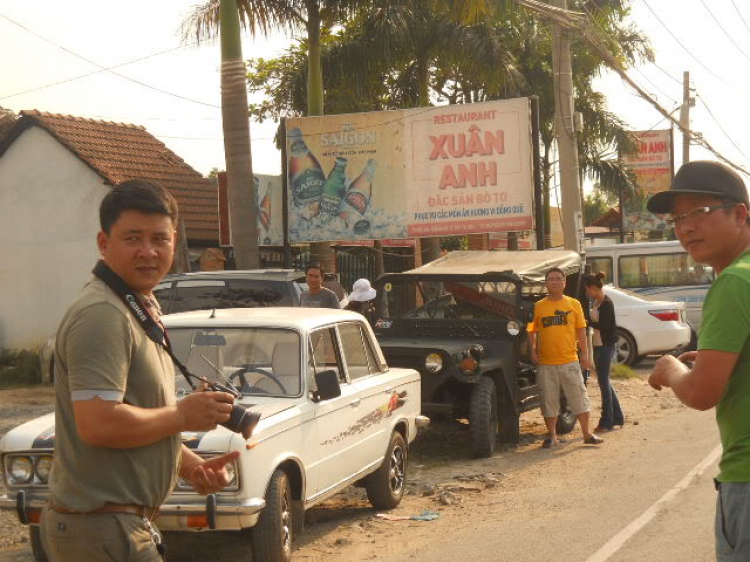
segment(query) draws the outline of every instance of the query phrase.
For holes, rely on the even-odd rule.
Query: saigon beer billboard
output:
[[[533,190],[530,103],[527,97],[504,101],[355,114],[287,119],[287,143],[290,241],[295,242],[333,240],[371,240],[529,230],[533,228]]]

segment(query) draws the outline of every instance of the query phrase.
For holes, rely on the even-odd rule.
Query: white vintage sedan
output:
[[[290,560],[294,533],[306,509],[354,483],[364,486],[371,504],[379,510],[397,507],[404,493],[408,446],[428,419],[420,415],[420,376],[415,370],[389,368],[367,322],[358,314],[342,310],[293,308],[262,308],[189,312],[163,317],[176,355],[192,373],[235,388],[242,395],[237,403],[262,416],[249,439],[222,427],[207,433],[183,433],[183,442],[201,455],[210,456],[234,450],[242,451],[227,488],[207,497],[196,494],[188,483],[181,480],[161,510],[156,523],[165,534],[178,531],[234,531],[251,540],[252,559],[258,562]],[[31,524],[31,542],[37,561],[45,560],[38,533],[39,512],[49,494],[46,486],[54,448],[54,417],[53,413],[11,430],[0,442],[7,496],[0,499],[0,507],[16,510],[22,522]],[[191,391],[181,374],[176,371],[179,395]]]

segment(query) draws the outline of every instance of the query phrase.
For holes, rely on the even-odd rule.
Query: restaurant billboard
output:
[[[530,103],[527,97],[493,102],[330,116],[287,119],[287,152],[290,242],[332,240],[367,240],[459,235],[473,233],[533,230],[533,187]]]

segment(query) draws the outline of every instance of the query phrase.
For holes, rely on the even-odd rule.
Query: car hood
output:
[[[53,412],[27,422],[12,429],[0,441],[0,452],[17,451],[37,449],[53,449],[55,440],[55,418]],[[240,403],[250,410],[261,414],[261,419],[254,433],[254,437],[269,431],[269,426],[277,424],[278,418],[284,418],[283,413],[294,408],[299,400],[283,399],[268,399],[263,403],[255,403],[256,397],[244,397]],[[208,432],[182,432],[182,442],[190,448],[199,448],[203,450],[230,450],[238,445],[230,443],[236,439],[244,443],[243,439],[229,430],[220,426],[215,430]]]

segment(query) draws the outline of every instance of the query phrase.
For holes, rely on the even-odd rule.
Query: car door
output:
[[[380,463],[388,447],[392,424],[392,417],[405,402],[406,398],[417,399],[419,397],[409,397],[394,385],[394,376],[383,370],[376,358],[373,345],[369,338],[369,332],[365,330],[361,322],[348,322],[339,324],[338,329],[343,351],[343,356],[348,376],[360,400],[360,417],[357,421],[356,458],[356,470],[359,471]]]
[[[312,360],[311,373],[332,369],[338,373],[342,393],[339,397],[319,402],[316,409],[315,419],[317,428],[319,457],[318,462],[318,483],[316,495],[322,494],[334,487],[351,475],[358,462],[353,455],[358,437],[356,425],[361,412],[359,399],[354,386],[347,380],[335,326],[312,331],[310,335],[311,356]]]

